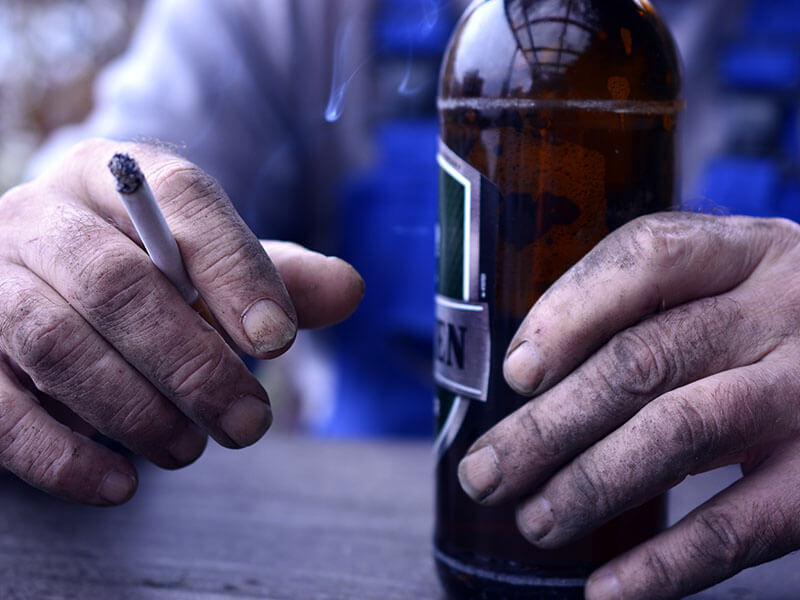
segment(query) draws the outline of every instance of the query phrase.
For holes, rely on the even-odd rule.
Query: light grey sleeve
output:
[[[84,123],[60,129],[42,148],[31,165],[30,174],[35,176],[73,143],[92,136],[124,140],[156,140],[176,145],[178,151],[218,178],[249,224],[259,235],[306,241],[331,216],[328,193],[332,186],[332,174],[362,161],[367,149],[361,108],[366,89],[363,82],[352,85],[341,121],[330,125],[324,118],[332,68],[336,36],[344,23],[350,23],[350,45],[341,65],[345,73],[354,71],[360,58],[364,58],[369,2],[348,0],[150,0],[133,40],[125,54],[102,73],[95,88],[95,109]]]

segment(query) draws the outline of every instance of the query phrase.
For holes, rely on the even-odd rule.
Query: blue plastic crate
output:
[[[755,0],[751,5],[746,16],[744,29],[748,34],[773,38],[776,36],[796,39],[800,34],[800,0]]]
[[[761,158],[727,156],[715,159],[704,172],[701,182],[693,197],[701,200],[690,200],[685,204],[688,209],[707,209],[710,205],[714,212],[766,217],[779,216],[781,211],[780,203],[781,181],[780,169],[774,161]]]
[[[773,92],[789,92],[800,90],[800,45],[743,42],[725,49],[720,60],[720,74],[723,85],[732,88]]]
[[[781,191],[778,210],[779,215],[800,222],[800,177],[786,181]]]
[[[357,175],[345,185],[341,195],[343,231],[358,232],[343,239],[340,254],[359,270],[367,283],[366,293],[358,312],[334,330],[337,342],[335,362],[338,384],[333,412],[329,420],[319,425],[315,433],[331,436],[431,436],[433,427],[431,366],[433,351],[435,263],[435,226],[438,207],[438,172],[436,161],[438,121],[432,119],[387,121],[376,129],[375,139],[378,155],[376,162],[368,171]]]

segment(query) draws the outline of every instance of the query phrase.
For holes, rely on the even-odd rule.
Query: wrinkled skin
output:
[[[516,503],[519,528],[532,543],[549,549],[578,538],[617,515],[673,487],[687,476],[727,464],[740,464],[744,477],[663,533],[603,566],[588,579],[587,600],[678,598],[728,578],[740,570],[780,556],[800,547],[800,372],[800,226],[789,221],[674,213],[642,217],[612,234],[554,284],[531,309],[509,347],[503,371],[508,382],[516,391],[534,398],[479,439],[459,466],[460,482],[469,495],[484,504]]]
[[[272,420],[267,394],[233,348],[265,360],[287,351],[299,327],[321,327],[347,318],[363,295],[364,283],[350,265],[285,242],[259,242],[242,221],[217,181],[179,156],[155,146],[93,140],[77,146],[50,172],[0,197],[0,466],[46,492],[78,502],[100,505],[118,504],[132,497],[137,485],[136,471],[129,460],[87,437],[95,429],[168,470],[185,466],[200,457],[209,435],[231,449],[251,445],[264,434]],[[138,160],[176,238],[189,275],[216,318],[217,331],[191,309],[147,257],[119,198],[106,164],[114,152],[128,152]]]

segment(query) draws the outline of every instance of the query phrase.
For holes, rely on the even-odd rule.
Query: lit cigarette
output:
[[[116,188],[130,218],[152,261],[180,293],[186,302],[198,311],[213,326],[213,320],[199,293],[193,285],[186,271],[176,242],[145,178],[136,161],[130,155],[118,153],[109,161],[108,166],[116,181]]]

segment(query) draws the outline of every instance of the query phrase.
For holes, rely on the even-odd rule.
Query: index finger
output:
[[[504,364],[504,375],[510,386],[522,395],[532,395],[551,387],[614,335],[653,313],[696,299],[720,294],[733,288],[746,279],[761,261],[778,232],[785,237],[796,237],[796,227],[781,225],[781,221],[733,217],[720,217],[683,213],[661,213],[640,218],[628,224],[606,238],[553,285],[531,309],[511,342]]]
[[[77,177],[71,181],[73,194],[80,196],[99,213],[110,219],[133,240],[138,238],[115,190],[113,180],[106,167],[108,161],[116,152],[126,152],[138,161],[178,245],[189,276],[218,321],[238,347],[257,358],[271,358],[288,348],[296,336],[297,318],[292,301],[280,275],[255,236],[240,217],[219,183],[211,176],[185,159],[164,148],[155,145],[117,143],[104,140],[92,140],[81,145],[67,158],[78,166]]]

